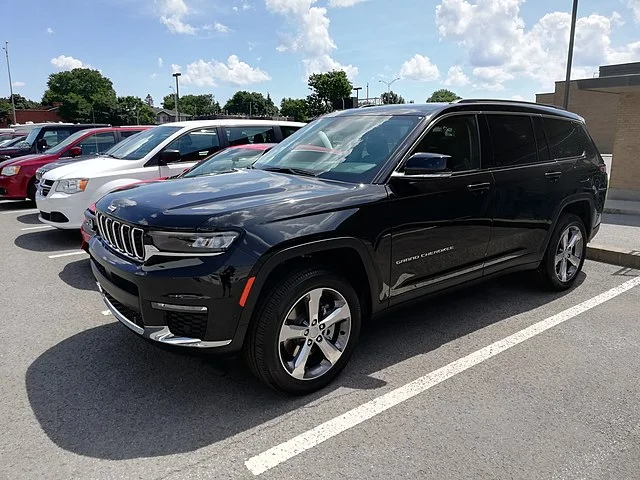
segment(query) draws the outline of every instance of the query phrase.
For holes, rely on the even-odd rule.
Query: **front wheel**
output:
[[[266,293],[256,320],[249,330],[244,349],[245,359],[255,375],[274,389],[291,394],[307,394],[326,386],[339,374],[348,362],[359,335],[361,320],[361,309],[358,296],[351,284],[332,272],[317,268],[310,268],[292,273],[285,281]]]
[[[586,255],[587,236],[584,224],[580,217],[572,214],[564,214],[560,218],[549,243],[545,256],[539,268],[541,279],[546,287],[557,291],[566,290],[574,284],[582,268]]]

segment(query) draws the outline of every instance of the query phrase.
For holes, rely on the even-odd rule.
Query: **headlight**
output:
[[[183,233],[161,232],[148,232],[151,238],[155,247],[162,252],[175,253],[217,253],[222,252],[229,248],[234,241],[238,238],[239,232],[228,231],[230,232],[200,233]]]
[[[0,173],[2,175],[7,176],[11,176],[15,175],[19,172],[21,167],[19,166],[6,166],[8,167],[4,167]]]
[[[56,191],[65,193],[72,194],[82,192],[85,190],[89,180],[87,179],[71,179],[67,180],[60,180],[56,187]]]

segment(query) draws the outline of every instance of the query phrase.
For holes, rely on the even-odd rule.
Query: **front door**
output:
[[[439,153],[451,156],[445,173],[424,176],[420,178],[393,176],[389,184],[390,194],[390,210],[393,214],[392,251],[390,288],[391,304],[454,284],[481,276],[484,259],[491,232],[491,205],[493,178],[490,172],[482,170],[477,118],[475,114],[457,114],[438,121],[422,139],[409,155],[420,152]]]

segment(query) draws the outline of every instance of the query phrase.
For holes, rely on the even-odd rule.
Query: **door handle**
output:
[[[552,172],[547,172],[545,173],[545,177],[550,180],[556,181],[557,180],[561,177],[562,173],[563,172],[557,171],[550,171]]]
[[[491,183],[487,182],[485,183],[471,184],[467,186],[467,189],[471,192],[480,192],[485,191],[490,189]]]

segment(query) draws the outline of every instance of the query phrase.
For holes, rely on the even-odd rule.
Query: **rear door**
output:
[[[258,126],[231,126],[223,127],[228,142],[230,146],[249,144],[272,143],[277,143],[276,126],[274,125],[262,125]]]
[[[179,174],[196,163],[210,155],[222,149],[218,127],[203,127],[188,132],[178,138],[166,146],[164,150],[178,150],[180,153],[180,160],[171,164],[160,166],[160,177],[170,177]]]
[[[558,192],[557,183],[563,175],[557,162],[551,159],[539,117],[528,114],[506,113],[488,113],[484,116],[488,127],[486,140],[492,152],[488,166],[495,180],[495,192],[493,207],[493,228],[485,265],[485,274],[490,274],[505,268],[539,261],[543,254],[545,240],[552,225]]]

